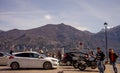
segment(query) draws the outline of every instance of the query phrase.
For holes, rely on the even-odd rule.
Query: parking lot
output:
[[[57,69],[48,70],[40,69],[23,69],[15,70],[11,70],[9,67],[5,66],[0,66],[0,73],[58,73],[58,71],[63,71],[65,73],[99,73],[98,70],[99,69],[94,69],[88,68],[84,71],[80,71],[79,69],[76,69],[71,66],[59,66],[59,68]],[[106,65],[106,68],[105,73],[114,73],[111,65]],[[120,64],[117,64],[118,72],[119,73],[120,73]]]

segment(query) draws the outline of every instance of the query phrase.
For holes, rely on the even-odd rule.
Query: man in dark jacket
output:
[[[98,46],[97,48],[97,52],[96,56],[97,60],[97,65],[100,73],[104,73],[104,64],[103,63],[105,56],[104,54]]]
[[[110,62],[112,65],[115,73],[117,73],[116,61],[118,57],[118,54],[117,56],[113,49],[109,49],[109,56]]]

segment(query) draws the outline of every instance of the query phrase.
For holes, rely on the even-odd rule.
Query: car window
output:
[[[71,53],[67,54],[72,57],[75,56],[75,55]]]
[[[33,58],[39,58],[39,55],[35,53],[30,53],[30,56]]]
[[[44,54],[40,54],[41,57],[46,57],[46,55]]]
[[[4,56],[1,52],[0,55],[0,57],[3,57]]]
[[[12,55],[8,53],[9,52],[4,52],[4,55],[8,56]]]
[[[14,56],[21,57],[30,57],[29,53],[19,53],[21,54],[17,54]]]

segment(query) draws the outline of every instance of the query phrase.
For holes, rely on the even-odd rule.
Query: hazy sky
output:
[[[120,0],[0,0],[0,29],[3,30],[9,30],[17,28],[22,30],[34,28],[46,25],[47,24],[55,24],[64,23],[68,25],[70,25],[78,29],[83,30],[87,30],[93,32],[97,32],[101,30],[104,26],[104,22],[107,22],[110,28],[118,25],[120,24]]]

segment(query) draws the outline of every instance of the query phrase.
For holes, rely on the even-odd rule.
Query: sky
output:
[[[104,28],[104,22],[106,22],[108,23],[108,27],[112,28],[113,27],[120,25],[120,0],[0,0],[0,30],[8,31],[9,30],[15,29],[26,30],[43,26],[47,24],[56,24],[64,23],[64,24],[72,26],[78,29],[83,31],[86,30],[95,33],[99,32],[100,30]]]

